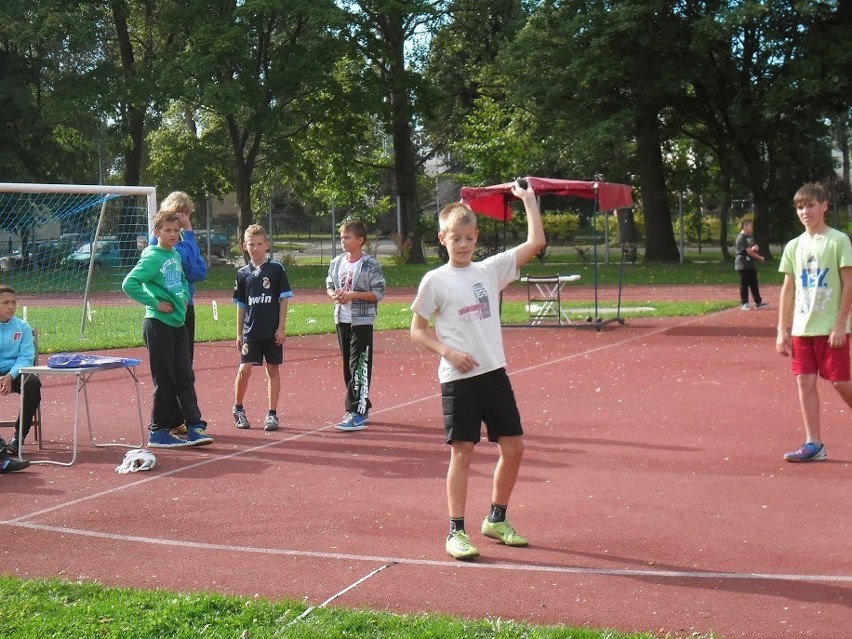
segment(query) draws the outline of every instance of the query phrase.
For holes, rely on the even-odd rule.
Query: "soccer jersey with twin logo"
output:
[[[262,341],[274,337],[279,323],[280,299],[292,297],[292,293],[284,267],[279,262],[267,261],[257,267],[249,264],[238,270],[234,288],[233,301],[245,309],[245,316],[243,336],[244,341]]]

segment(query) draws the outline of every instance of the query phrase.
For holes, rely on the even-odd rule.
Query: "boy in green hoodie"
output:
[[[144,305],[143,338],[148,350],[153,386],[153,402],[148,446],[154,448],[173,448],[211,444],[214,440],[206,432],[206,422],[202,421],[194,386],[195,377],[191,361],[188,333],[185,324],[186,309],[189,298],[188,283],[183,272],[180,256],[174,247],[180,239],[180,220],[177,212],[160,210],[154,217],[154,233],[158,244],[144,248],[138,263],[124,279],[122,288],[130,298]],[[186,421],[188,438],[182,439],[171,434],[170,429],[180,425]]]

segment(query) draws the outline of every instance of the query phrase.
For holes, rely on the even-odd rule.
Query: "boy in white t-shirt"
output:
[[[447,553],[458,559],[471,559],[480,553],[466,535],[464,521],[468,483],[474,445],[480,441],[481,424],[485,423],[489,441],[497,443],[499,455],[493,478],[491,509],[481,528],[483,534],[510,546],[526,546],[529,542],[514,530],[506,518],[506,511],[519,471],[524,449],[521,422],[514,394],[506,371],[499,312],[499,292],[519,276],[519,269],[545,247],[545,238],[534,190],[515,184],[511,192],[523,201],[526,209],[528,235],[525,243],[479,262],[472,261],[478,235],[476,217],[466,205],[459,203],[449,204],[440,213],[438,238],[449,254],[449,263],[425,274],[411,307],[414,312],[410,332],[416,342],[441,357],[438,374],[441,385],[446,440],[452,450],[446,479],[450,528],[445,545]],[[429,319],[434,321],[435,333],[429,330]]]
[[[801,448],[784,454],[784,460],[791,462],[821,461],[828,457],[821,438],[820,403],[817,387],[818,376],[830,381],[846,404],[852,409],[852,382],[850,376],[849,312],[852,305],[852,244],[847,234],[830,227],[825,222],[829,199],[824,188],[815,182],[802,185],[794,197],[794,206],[805,231],[785,245],[778,271],[785,274],[780,297],[776,345],[777,352],[785,356],[792,354],[791,371],[796,377],[806,439]]]
[[[362,251],[367,238],[367,227],[359,220],[350,220],[342,224],[339,229],[342,252],[330,263],[326,283],[326,292],[334,304],[334,316],[342,364],[344,383],[347,389],[344,404],[345,414],[335,428],[342,431],[359,431],[365,429],[371,404],[369,396],[373,359],[373,325],[376,318],[378,302],[384,297],[385,282],[381,266],[375,257]]]

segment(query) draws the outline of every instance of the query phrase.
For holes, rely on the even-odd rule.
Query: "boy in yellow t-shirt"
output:
[[[802,186],[794,196],[794,206],[806,231],[786,244],[778,270],[785,275],[780,297],[776,345],[777,352],[784,356],[792,355],[791,372],[796,376],[806,438],[802,448],[784,454],[785,460],[791,462],[819,461],[828,458],[821,436],[820,403],[817,387],[818,376],[830,381],[846,404],[852,409],[852,382],[850,376],[849,313],[852,306],[852,244],[847,234],[829,227],[824,220],[828,206],[828,194],[820,184],[809,183]]]

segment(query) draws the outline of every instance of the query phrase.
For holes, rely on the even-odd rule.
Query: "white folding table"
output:
[[[575,274],[571,275],[537,276],[525,276],[519,279],[522,283],[534,284],[539,294],[535,297],[528,295],[528,308],[530,316],[530,325],[540,325],[548,318],[556,318],[559,324],[572,324],[567,310],[563,309],[561,303],[561,292],[567,283],[579,280],[582,276]],[[542,303],[538,309],[533,308],[533,303]]]
[[[138,448],[143,446],[145,441],[145,428],[142,412],[138,380],[135,369],[138,364],[121,361],[83,367],[69,368],[53,368],[42,365],[21,368],[20,416],[23,415],[25,381],[29,375],[48,376],[72,376],[76,377],[75,392],[74,420],[72,435],[72,456],[70,462],[64,462],[52,460],[31,460],[31,464],[52,464],[64,466],[70,466],[75,462],[77,455],[77,439],[79,426],[80,408],[80,396],[82,392],[86,412],[89,440],[94,447],[106,447]],[[96,374],[102,371],[120,369],[125,370],[133,381],[136,397],[136,401],[140,432],[140,440],[139,444],[105,443],[99,443],[94,438],[87,391],[88,384]],[[19,420],[18,429],[18,441],[22,443],[23,425]],[[19,446],[18,459],[22,459],[22,452],[23,446]]]

